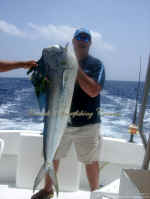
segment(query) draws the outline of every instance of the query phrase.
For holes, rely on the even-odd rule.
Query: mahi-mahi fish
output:
[[[42,54],[42,62],[43,66],[37,70],[42,73],[37,75],[47,80],[47,87],[45,87],[44,92],[46,99],[46,104],[44,121],[43,140],[43,152],[44,162],[37,175],[34,182],[33,193],[37,187],[42,179],[45,175],[47,173],[50,177],[57,193],[57,196],[59,191],[57,179],[54,169],[53,164],[53,160],[55,156],[55,153],[60,142],[62,136],[66,127],[72,98],[77,72],[77,61],[75,55],[69,51],[67,45],[64,49],[61,45],[57,45],[47,48],[43,49]],[[40,98],[40,94],[39,90],[38,97]],[[44,80],[42,79],[41,83]]]

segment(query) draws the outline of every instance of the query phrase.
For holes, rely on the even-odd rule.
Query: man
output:
[[[75,53],[78,61],[78,72],[75,86],[72,101],[70,113],[70,120],[69,127],[67,127],[57,151],[55,155],[54,166],[56,173],[59,166],[59,160],[65,157],[70,147],[72,142],[75,144],[75,147],[79,161],[85,164],[86,171],[91,191],[93,191],[99,188],[99,161],[101,141],[100,130],[100,116],[99,112],[100,108],[100,92],[103,88],[105,77],[104,67],[101,61],[89,55],[89,49],[91,45],[92,41],[91,35],[89,31],[83,28],[76,31],[72,40],[74,48]],[[52,183],[50,177],[46,175],[44,188],[37,193],[33,195],[31,199],[47,199],[53,196]]]
[[[10,70],[22,68],[29,68],[37,66],[36,62],[32,60],[30,61],[0,61],[0,72],[6,72]]]

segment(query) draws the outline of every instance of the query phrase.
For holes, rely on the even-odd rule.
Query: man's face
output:
[[[80,34],[74,38],[73,39],[73,44],[75,52],[80,54],[81,53],[88,53],[90,45],[91,45],[91,41],[89,36],[87,34],[83,33]]]

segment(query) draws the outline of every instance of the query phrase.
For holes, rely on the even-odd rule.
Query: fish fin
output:
[[[38,97],[37,97],[40,110],[40,112],[43,112],[44,108],[45,110],[46,102],[46,93],[43,93],[41,92]]]
[[[64,78],[65,73],[64,75],[65,71],[64,70],[63,75],[62,86],[64,90],[65,79]]]
[[[65,74],[64,75],[65,71],[64,69],[63,74],[61,80],[61,92],[63,92],[64,88],[65,80],[65,76],[64,78]]]
[[[59,189],[57,177],[55,172],[54,168],[48,168],[48,173],[51,179],[56,192],[58,198]]]
[[[69,44],[69,42],[67,42],[65,46],[65,51],[67,51]]]
[[[46,166],[47,165],[43,164],[40,169],[35,179],[33,189],[33,194],[35,190],[40,183],[42,179],[45,175],[47,171]]]

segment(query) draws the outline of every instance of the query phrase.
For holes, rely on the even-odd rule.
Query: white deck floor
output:
[[[8,186],[9,185],[0,185],[0,199],[30,199],[32,195],[32,190],[26,189],[20,189]],[[80,191],[74,192],[60,192],[58,198],[55,196],[54,199],[84,199],[90,199],[90,193],[89,191],[81,190]]]
[[[111,199],[117,199],[118,197],[120,180],[118,179],[109,184],[92,193],[89,190],[85,189],[80,190],[76,192],[60,192],[58,198],[56,196],[52,199]],[[0,185],[0,199],[30,199],[33,193],[31,189],[21,189],[14,187],[16,186],[8,185]]]

